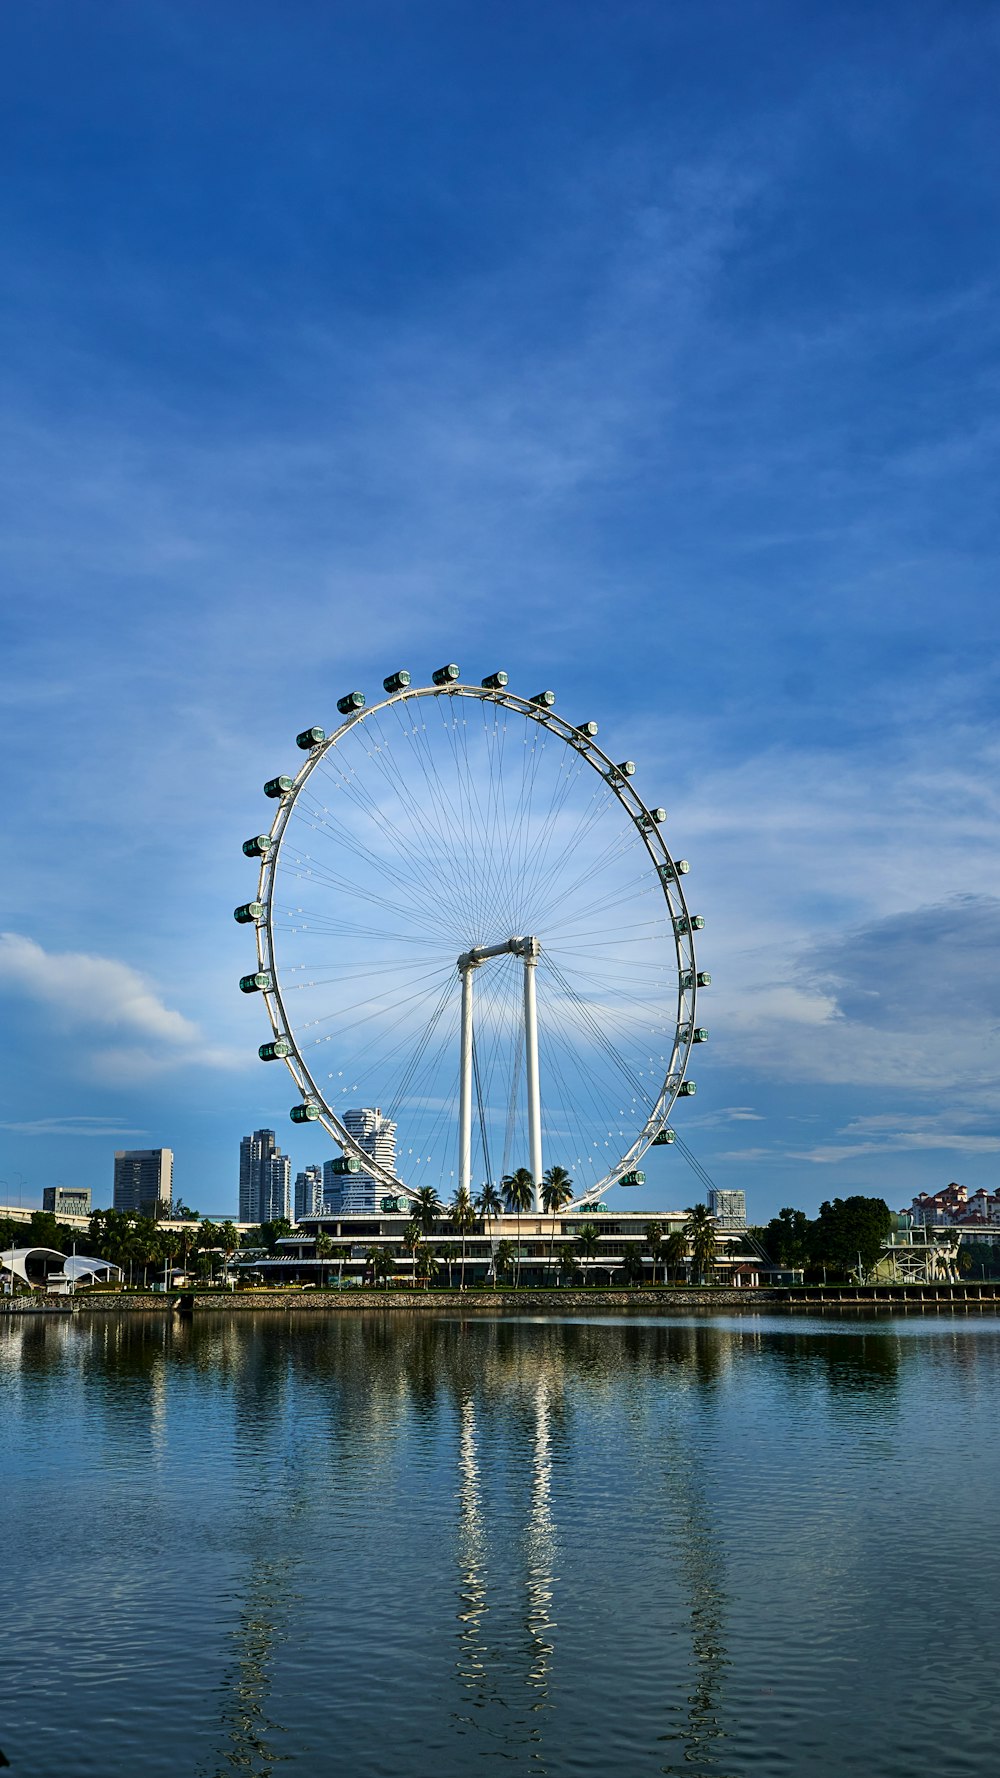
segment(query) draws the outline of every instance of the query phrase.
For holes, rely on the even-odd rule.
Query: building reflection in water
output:
[[[546,1370],[539,1376],[534,1393],[534,1428],[531,1505],[525,1540],[527,1563],[527,1627],[531,1641],[531,1661],[526,1683],[536,1692],[535,1709],[543,1708],[548,1694],[548,1679],[553,1654],[551,1605],[553,1601],[555,1533],[552,1505],[552,1471],[549,1378]]]
[[[244,1603],[232,1632],[234,1659],[223,1680],[220,1726],[224,1740],[215,1773],[221,1778],[229,1771],[247,1771],[266,1778],[283,1758],[274,1741],[287,1731],[267,1713],[276,1644],[283,1640],[291,1596],[289,1558],[260,1557],[250,1562],[244,1582]]]

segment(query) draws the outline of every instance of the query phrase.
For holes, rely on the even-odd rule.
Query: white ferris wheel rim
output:
[[[509,709],[537,723],[583,758],[604,780],[635,825],[656,872],[670,918],[677,968],[677,1008],[669,1063],[651,1111],[628,1148],[602,1177],[577,1195],[568,1209],[591,1204],[630,1173],[667,1125],[668,1116],[684,1082],[695,1032],[698,978],[692,917],[686,902],[676,861],[668,850],[657,819],[635,789],[630,776],[590,736],[545,705],[510,690],[452,681],[439,685],[401,687],[375,703],[357,708],[308,752],[289,789],[280,796],[267,837],[269,844],[260,861],[257,900],[264,910],[255,923],[258,968],[269,980],[263,996],[275,1040],[289,1046],[282,1056],[298,1088],[302,1104],[315,1107],[316,1119],[347,1157],[354,1156],[388,1194],[415,1199],[418,1189],[381,1165],[359,1143],[334,1110],[306,1060],[288,1012],[277,966],[273,921],[274,882],[289,822],[301,793],[319,764],[349,735],[387,709],[422,699],[468,699]]]

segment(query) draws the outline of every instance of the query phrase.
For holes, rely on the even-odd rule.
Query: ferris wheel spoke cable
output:
[[[644,1101],[651,1110],[656,1101],[650,1099],[648,1091],[608,1037],[603,1027],[550,958],[549,967],[576,1006],[582,1023],[590,1030],[595,1039],[618,1066],[640,1100]]]
[[[422,870],[426,868],[426,855],[403,836],[404,821],[408,816],[411,801],[404,778],[393,760],[390,742],[386,739],[376,716],[373,721],[379,735],[383,737],[384,751],[382,755],[375,755],[376,764],[395,790],[399,800],[403,817],[398,824],[397,841],[402,844],[417,868]],[[438,830],[442,845],[442,858],[444,854],[445,835]],[[452,884],[454,889],[458,884],[453,875]],[[387,766],[391,760],[391,773]]]
[[[427,725],[423,723],[415,732],[416,751],[428,791],[429,807],[433,811],[443,858],[450,862],[454,843],[454,828],[462,826],[441,777],[429,740]],[[460,905],[466,925],[472,920],[474,911],[472,906],[468,883],[463,886],[453,877],[456,894],[456,905]],[[438,812],[444,809],[452,825],[452,832],[441,820]],[[441,698],[434,701],[441,716]]]
[[[426,917],[422,919],[414,908],[392,900],[339,875],[305,855],[293,854],[290,863],[282,859],[283,870],[286,875],[298,864],[310,867],[299,872],[299,877],[354,897],[373,906],[377,906],[392,914],[405,917],[409,914],[415,925],[421,927],[428,934],[444,926],[439,917],[429,922]]]

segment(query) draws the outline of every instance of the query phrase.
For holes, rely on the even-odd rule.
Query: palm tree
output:
[[[221,1225],[220,1234],[227,1275],[229,1271],[231,1261],[240,1244],[238,1232],[232,1220],[227,1220]]]
[[[662,1247],[663,1237],[662,1223],[655,1220],[646,1226],[645,1232],[645,1239],[651,1255],[652,1263],[652,1282],[654,1289],[656,1284],[656,1270]]]
[[[559,1265],[560,1273],[566,1283],[572,1283],[578,1280],[580,1275],[580,1265],[578,1256],[572,1245],[566,1245],[561,1249]]]
[[[600,1237],[599,1231],[593,1223],[587,1223],[580,1228],[576,1237],[576,1247],[579,1254],[586,1258],[593,1259],[598,1252]],[[587,1281],[592,1284],[592,1273]]]
[[[315,1241],[315,1255],[318,1261],[324,1262],[332,1260],[335,1251],[333,1242],[327,1231],[320,1229],[317,1234]],[[325,1264],[320,1274],[321,1286],[326,1287],[330,1279]]]
[[[438,1270],[438,1258],[433,1248],[422,1244],[417,1259],[417,1274],[423,1281],[426,1288],[430,1283]]]
[[[468,1189],[462,1185],[458,1190],[449,1212],[452,1226],[461,1237],[461,1257],[460,1290],[464,1291],[465,1283],[466,1239],[468,1234],[475,1227],[476,1215]]]
[[[715,1225],[710,1211],[705,1205],[697,1204],[688,1208],[686,1212],[687,1220],[684,1226],[684,1234],[691,1248],[693,1262],[700,1284],[709,1281],[714,1263],[716,1247]]]
[[[572,1198],[572,1180],[565,1168],[557,1165],[549,1168],[544,1176],[541,1192],[543,1209],[552,1217],[550,1240],[550,1252],[549,1269],[551,1274],[553,1266],[553,1256],[556,1216]]]
[[[436,1221],[443,1215],[443,1206],[435,1188],[430,1185],[416,1191],[412,1205],[412,1215],[419,1222],[423,1235],[432,1234]]]
[[[365,1256],[367,1269],[370,1269],[373,1281],[376,1289],[380,1278],[385,1288],[388,1278],[395,1269],[395,1265],[391,1256],[384,1248],[371,1246],[367,1251]]]
[[[512,1243],[508,1239],[503,1239],[498,1242],[494,1258],[494,1271],[498,1278],[510,1271],[514,1263],[514,1251]]]
[[[422,1227],[415,1214],[408,1224],[403,1236],[403,1244],[406,1250],[410,1254],[412,1263],[411,1280],[416,1281],[416,1258],[422,1239]]]
[[[520,1224],[522,1211],[530,1210],[534,1204],[535,1183],[532,1175],[528,1169],[521,1167],[511,1175],[504,1176],[501,1185],[508,1209],[516,1211],[517,1221],[517,1248],[515,1282],[515,1289],[519,1287],[521,1260]]]
[[[502,1198],[493,1183],[489,1182],[482,1186],[476,1202],[476,1208],[483,1220],[491,1254],[490,1269],[493,1269],[491,1224],[494,1217],[498,1216],[502,1209]]]
[[[687,1241],[684,1231],[675,1228],[668,1236],[665,1244],[664,1251],[665,1272],[673,1271],[675,1283],[677,1280],[677,1275],[687,1256]]]

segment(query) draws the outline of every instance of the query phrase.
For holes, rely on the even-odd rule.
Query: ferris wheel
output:
[[[256,898],[235,909],[235,919],[255,929],[258,966],[239,986],[263,997],[273,1031],[259,1057],[287,1063],[299,1091],[291,1120],[322,1125],[342,1152],[340,1167],[363,1170],[387,1191],[410,1197],[422,1186],[471,1188],[527,1165],[537,1187],[547,1166],[562,1165],[573,1179],[576,1205],[594,1203],[609,1186],[642,1184],[638,1163],[650,1146],[673,1140],[667,1121],[673,1101],[696,1091],[686,1072],[691,1049],[709,1034],[696,1023],[697,993],[711,978],[697,969],[694,934],[705,922],[688,910],[682,886],[689,865],[669,853],[662,834],[665,810],[645,804],[633,786],[634,764],[603,752],[593,720],[575,724],[556,714],[551,690],[520,697],[499,670],[470,685],[450,663],[419,687],[403,669],[384,679],[384,696],[370,706],[360,690],[338,699],[339,727],[305,729],[295,738],[305,757],[295,774],[270,779],[263,788],[275,806],[270,827],[244,842],[243,853],[260,863]],[[357,1107],[375,1107],[400,1133],[394,1170],[358,1142]]]

